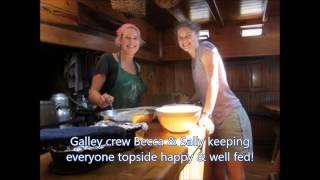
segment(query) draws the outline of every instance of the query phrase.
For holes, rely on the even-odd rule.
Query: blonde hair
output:
[[[137,31],[138,36],[140,44],[140,47],[146,42],[141,38],[141,34],[139,29],[135,26],[126,26],[128,27],[121,26],[117,31],[117,35],[115,39],[115,45],[118,47],[120,47],[120,41],[123,37],[123,33],[125,29],[131,28]],[[122,28],[124,29],[119,29]]]

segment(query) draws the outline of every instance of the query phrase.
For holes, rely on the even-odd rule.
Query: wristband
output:
[[[210,118],[211,118],[212,114],[207,112],[202,112],[202,115],[204,115]]]

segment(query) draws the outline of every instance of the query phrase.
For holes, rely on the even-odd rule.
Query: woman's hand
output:
[[[213,123],[211,118],[209,118],[209,115],[205,113],[203,113],[200,118],[199,123],[199,124],[201,127],[205,127],[209,134],[209,135],[213,134],[214,130],[215,130],[215,126],[214,123]]]
[[[112,106],[113,100],[114,102],[114,97],[106,93],[104,93],[104,94],[100,96],[98,103],[98,105],[101,109],[102,108],[109,106]]]

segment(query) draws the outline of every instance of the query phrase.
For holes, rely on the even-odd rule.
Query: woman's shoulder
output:
[[[205,48],[214,49],[216,46],[212,43],[208,41],[203,41],[200,43],[200,47],[201,46]]]
[[[105,53],[100,56],[100,61],[104,62],[102,63],[111,64],[117,64],[117,62],[112,54],[113,53]]]
[[[105,53],[101,55],[100,58],[101,59],[106,60],[110,59],[114,60],[114,58],[112,54],[113,53]]]

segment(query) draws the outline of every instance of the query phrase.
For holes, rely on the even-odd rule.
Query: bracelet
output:
[[[211,115],[213,114],[206,112],[202,112],[202,115],[206,115],[207,117],[211,118]]]

